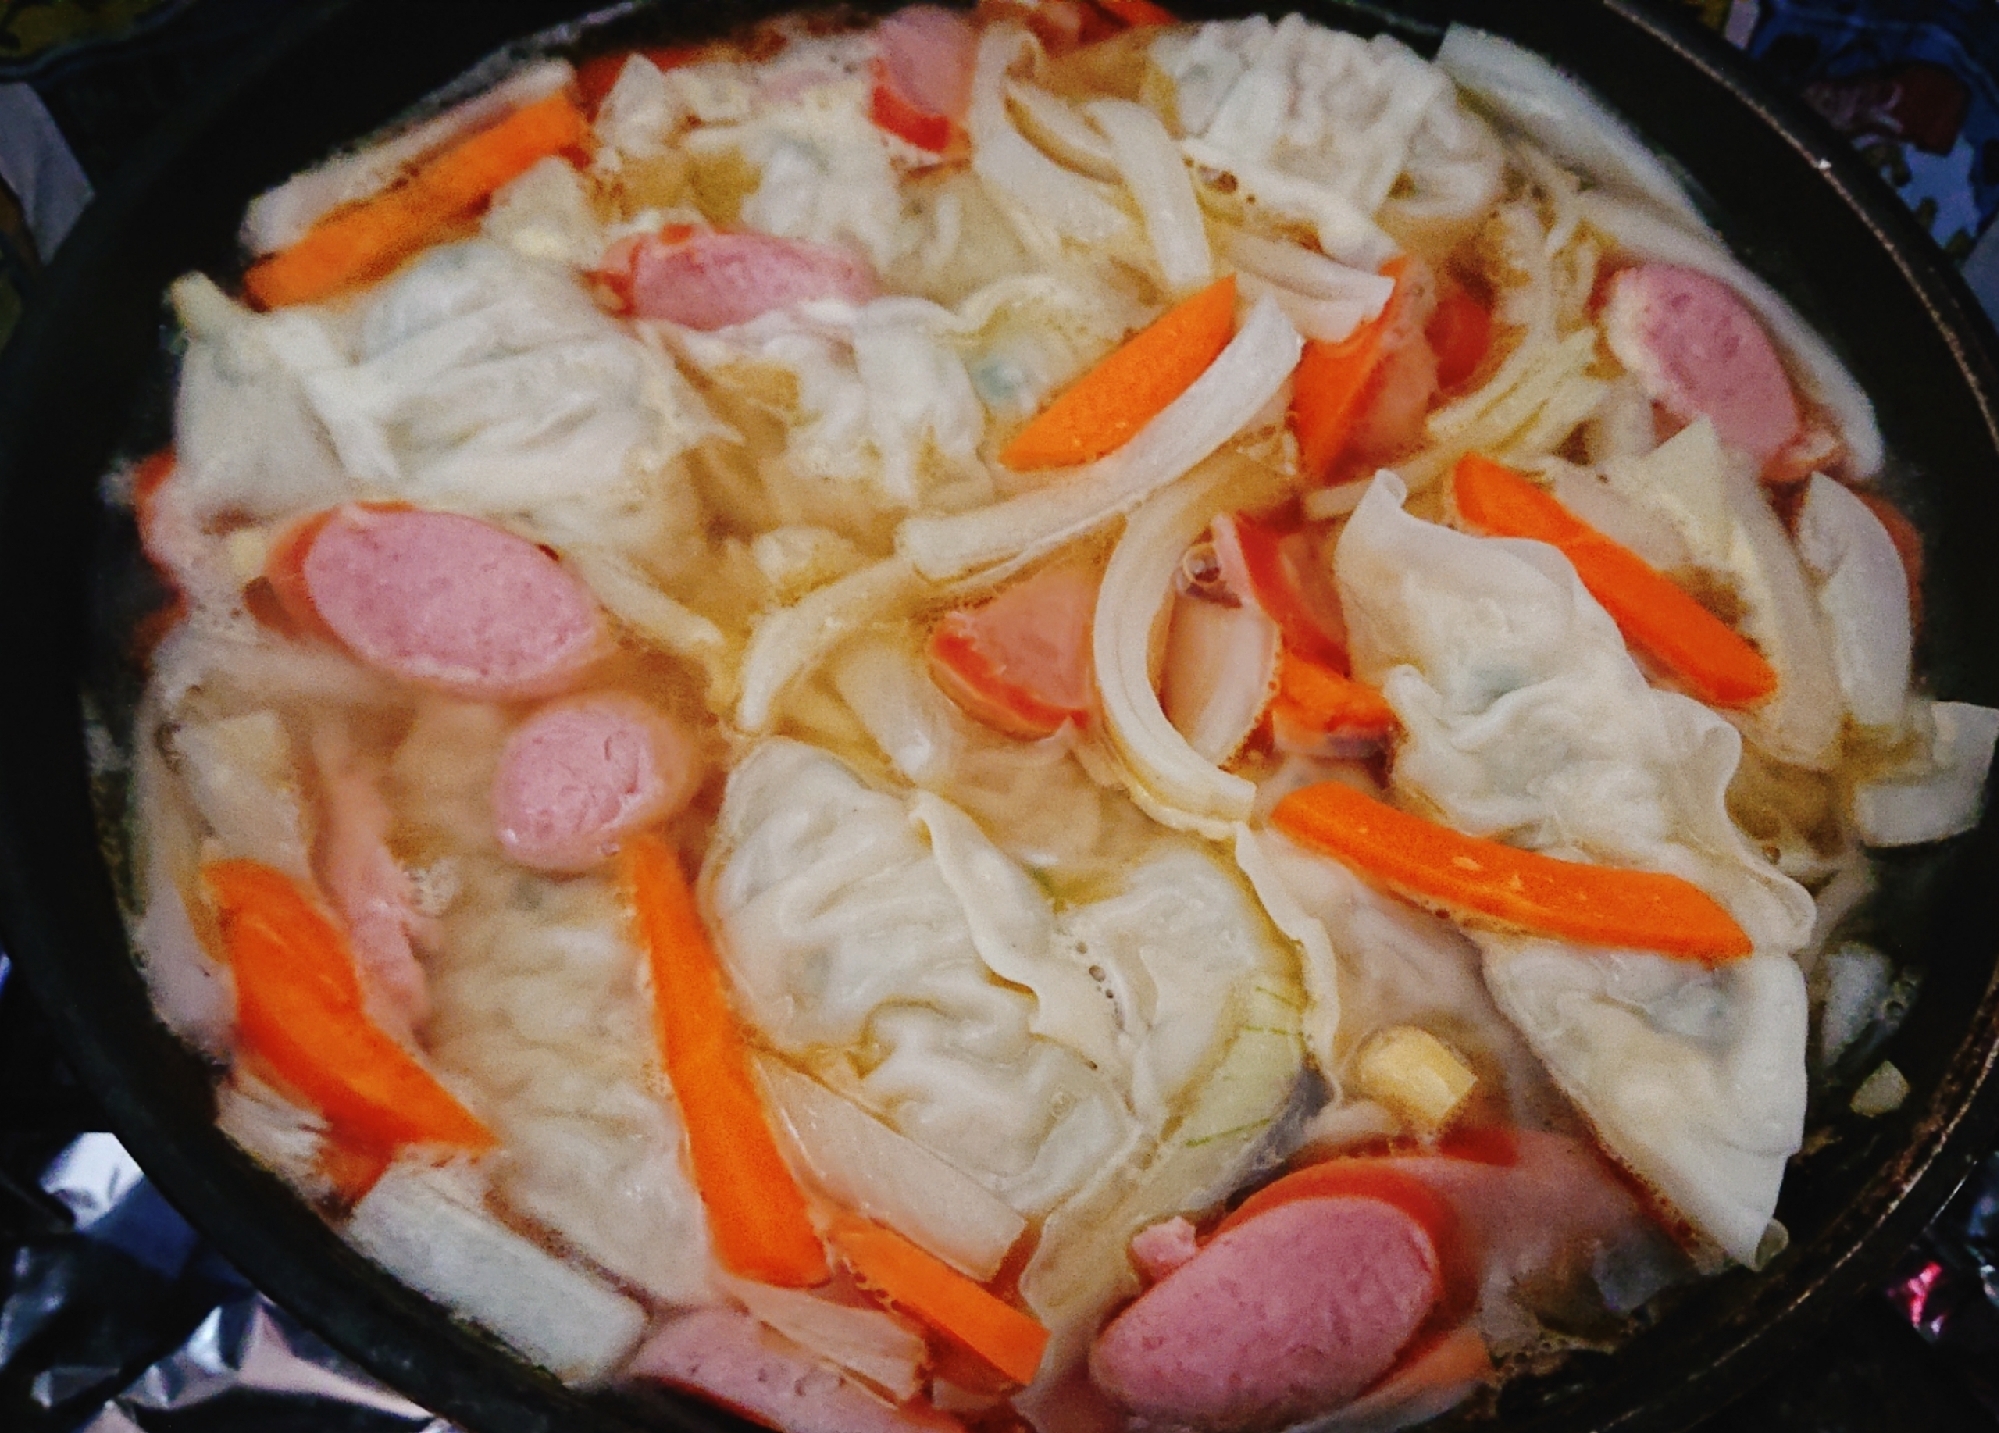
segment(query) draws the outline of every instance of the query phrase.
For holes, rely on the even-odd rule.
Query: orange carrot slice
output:
[[[1299,446],[1299,473],[1307,483],[1328,483],[1347,446],[1384,353],[1384,340],[1393,327],[1403,287],[1399,282],[1407,260],[1397,259],[1384,266],[1382,273],[1398,279],[1398,288],[1378,315],[1338,342],[1307,340],[1294,376],[1290,421]]]
[[[1559,860],[1464,834],[1404,812],[1339,783],[1309,786],[1280,800],[1271,822],[1287,835],[1350,866],[1413,902],[1442,909],[1467,924],[1551,936],[1586,944],[1646,950],[1714,963],[1751,953],[1751,940],[1725,909],[1694,885],[1676,876]]]
[[[1480,368],[1490,347],[1492,322],[1488,307],[1456,284],[1448,284],[1425,328],[1425,335],[1437,357],[1437,382],[1441,389],[1449,390],[1465,382]]]
[[[850,1215],[839,1218],[828,1232],[829,1242],[859,1282],[885,1301],[917,1317],[1009,1379],[1024,1384],[1033,1380],[1049,1338],[1048,1330],[1030,1316],[1008,1304],[893,1231]]]
[[[675,854],[658,836],[643,833],[626,838],[619,858],[653,976],[655,1019],[668,1078],[682,1111],[694,1175],[721,1262],[735,1274],[782,1287],[808,1287],[824,1282],[830,1271],[797,1182],[778,1150],[751,1073],[747,1049],[725,991],[724,975]]]
[[[1233,336],[1237,286],[1231,274],[1178,304],[1096,364],[1023,428],[999,455],[1001,461],[1018,472],[1070,466],[1097,459],[1123,445],[1201,376]]]
[[[544,158],[584,145],[591,131],[581,109],[565,94],[555,94],[521,108],[490,128],[473,135],[421,165],[409,179],[375,197],[336,211],[318,222],[296,244],[256,263],[245,276],[244,287],[254,302],[266,309],[321,300],[382,276],[474,214],[494,192]]]
[[[1278,702],[1287,703],[1291,715],[1314,731],[1344,735],[1380,737],[1393,732],[1399,724],[1395,712],[1378,690],[1295,652],[1287,646],[1280,657]]]
[[[484,1150],[494,1143],[493,1135],[402,1046],[368,1017],[352,956],[344,936],[299,884],[271,867],[249,860],[224,860],[204,866],[202,876],[216,904],[222,940],[237,990],[237,1024],[244,1052],[264,1063],[281,1081],[323,1113],[343,1141],[378,1150],[427,1142]]]
[[[1671,672],[1698,699],[1718,706],[1745,707],[1767,698],[1778,686],[1777,674],[1756,649],[1633,552],[1588,526],[1521,474],[1476,454],[1461,458],[1453,473],[1454,500],[1460,517],[1472,530],[1492,535],[1533,539],[1553,545],[1568,558],[1587,590],[1602,604],[1629,642]]]

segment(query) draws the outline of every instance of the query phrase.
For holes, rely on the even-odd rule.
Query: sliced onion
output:
[[[1567,166],[1607,187],[1647,199],[1687,222],[1701,224],[1699,212],[1671,172],[1619,116],[1580,84],[1543,58],[1499,36],[1459,24],[1449,26],[1435,62],[1493,117],[1529,138]]]
[[[1242,429],[1276,396],[1296,365],[1303,344],[1298,332],[1273,302],[1259,300],[1232,341],[1197,380],[1123,447],[1092,463],[1055,474],[1047,484],[1012,499],[964,514],[906,519],[897,532],[897,546],[923,577],[945,581],[1011,559],[1029,559],[1078,537],[1134,507],[1208,457]]]
[[[1341,1013],[1337,961],[1325,925],[1307,913],[1286,884],[1264,845],[1284,845],[1283,838],[1273,833],[1260,834],[1247,825],[1237,825],[1234,835],[1234,858],[1272,924],[1300,950],[1302,981],[1307,999],[1302,1032],[1306,1048],[1323,1077],[1337,1089],[1336,1037]]]
[[[1162,706],[1169,722],[1204,760],[1217,764],[1229,762],[1251,735],[1275,692],[1279,643],[1276,626],[1250,603],[1231,606],[1184,593],[1172,600],[1165,656],[1160,677]]]
[[[1353,302],[1360,308],[1362,321],[1378,317],[1394,290],[1392,277],[1340,263],[1293,243],[1269,239],[1237,229],[1226,232],[1222,251],[1238,268],[1310,298]]]
[[[970,1177],[840,1095],[771,1057],[756,1060],[763,1085],[777,1114],[779,1133],[788,1139],[814,1182],[830,1198],[891,1228],[979,1281],[991,1278],[1024,1230],[1026,1220]]]
[[[1899,724],[1906,703],[1911,669],[1913,630],[1907,576],[1893,539],[1868,505],[1837,482],[1818,474],[1811,478],[1797,522],[1797,545],[1804,562],[1819,577],[1818,602],[1829,623],[1834,665],[1853,719],[1865,726],[1890,727]]]
[[[1107,99],[1088,104],[1086,114],[1109,140],[1120,177],[1139,210],[1168,290],[1183,294],[1209,283],[1215,268],[1198,199],[1182,158],[1163,123],[1150,109],[1130,101]]]
[[[836,1303],[808,1292],[779,1288],[742,1279],[726,1278],[725,1287],[752,1316],[808,1352],[867,1381],[902,1402],[918,1393],[928,1353],[924,1337],[891,1315],[880,1310]]]
[[[1856,474],[1872,477],[1883,463],[1884,447],[1871,401],[1829,346],[1774,289],[1744,267],[1715,240],[1677,226],[1649,210],[1603,193],[1585,193],[1576,200],[1584,220],[1620,247],[1640,257],[1687,267],[1726,283],[1757,311],[1782,349],[1805,371],[1812,397],[1832,411],[1839,425]]]
[[[1250,817],[1256,789],[1248,780],[1223,770],[1193,747],[1168,719],[1155,686],[1154,658],[1172,613],[1176,582],[1186,550],[1239,490],[1245,479],[1243,460],[1217,459],[1160,493],[1133,513],[1107,567],[1100,589],[1092,635],[1094,660],[1105,731],[1125,784],[1138,804],[1163,824],[1226,840],[1234,824]]]
[[[1016,131],[1007,112],[1005,88],[1011,66],[1038,53],[1038,45],[1026,30],[1008,23],[988,28],[980,39],[967,124],[973,147],[972,168],[982,181],[999,192],[1028,217],[1053,229],[1057,234],[1087,244],[1101,243],[1125,233],[1131,222],[1097,184],[1055,163]]]
[[[1120,176],[1117,161],[1108,140],[1064,100],[1028,80],[1008,80],[1005,94],[1022,119],[1024,133],[1063,164],[1100,180],[1115,183]]]
[[[1933,734],[1924,769],[1908,775],[1860,786],[1853,794],[1853,817],[1861,839],[1871,846],[1895,846],[1921,844],[1960,834],[1976,826],[1982,813],[1983,795],[1999,731],[1999,710],[1955,702],[1935,702],[1927,705]]]
[[[1246,300],[1255,301],[1267,297],[1275,302],[1305,338],[1335,344],[1351,335],[1365,320],[1364,306],[1352,300],[1312,298],[1270,282],[1253,273],[1239,272],[1237,276],[1238,291]]]
[[[387,188],[414,164],[475,131],[490,126],[514,110],[566,88],[575,78],[568,62],[555,60],[532,65],[478,95],[391,139],[301,173],[250,201],[239,236],[252,255],[259,256],[293,245],[321,218],[340,206],[365,199]]]
[[[922,584],[907,560],[896,555],[873,564],[813,592],[791,606],[768,614],[758,620],[741,668],[741,693],[736,706],[736,725],[745,732],[760,732],[769,724],[775,702],[789,684],[835,650],[841,643],[893,608],[914,598]]]

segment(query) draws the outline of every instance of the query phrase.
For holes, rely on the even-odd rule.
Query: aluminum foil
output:
[[[14,1247],[6,1298],[0,1305],[0,1388],[20,1391],[51,1428],[93,1433],[136,1433],[171,1426],[175,1433],[235,1433],[244,1428],[342,1429],[346,1433],[456,1433],[451,1425],[377,1382],[244,1282],[165,1202],[113,1135],[94,1131],[73,1139],[41,1172],[37,1187],[54,1219]]]

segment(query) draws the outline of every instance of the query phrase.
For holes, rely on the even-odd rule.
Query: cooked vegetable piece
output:
[[[636,56],[642,56],[662,72],[700,60],[710,49],[704,45],[648,46],[632,50],[622,50],[594,56],[576,65],[576,82],[585,112],[593,115],[616,84],[627,63]]]
[[[244,277],[245,290],[258,305],[267,309],[321,301],[384,275],[473,215],[493,193],[542,159],[583,145],[591,132],[584,114],[566,94],[556,94],[524,107],[425,163],[404,183],[372,199],[334,213],[313,226],[301,241],[255,264]]]
[[[1694,884],[1672,875],[1563,861],[1461,833],[1401,811],[1360,792],[1329,781],[1287,795],[1272,812],[1273,824],[1296,840],[1348,864],[1406,898],[1428,906],[1439,906],[1464,923],[1551,936],[1590,945],[1638,949],[1713,963],[1750,954],[1751,940],[1728,912]]]
[[[1449,1047],[1428,1031],[1412,1026],[1396,1026],[1374,1033],[1357,1053],[1353,1067],[1354,1091],[1387,1107],[1409,1125],[1425,1132],[1434,1132],[1447,1124],[1477,1083],[1477,1077]]]
[[[690,1161],[720,1259],[734,1273],[783,1287],[806,1287],[825,1281],[829,1269],[796,1181],[779,1152],[751,1074],[748,1052],[726,993],[723,974],[674,851],[655,835],[637,834],[627,838],[619,857],[652,973],[656,1021],[667,1073],[687,1128]]]
[[[1326,665],[1296,653],[1287,645],[1281,658],[1278,701],[1286,705],[1287,720],[1321,733],[1358,737],[1382,737],[1394,731],[1399,723],[1394,711],[1378,691]]]
[[[1398,303],[1405,298],[1405,261],[1397,260],[1384,267],[1383,273],[1397,279],[1397,288],[1380,314],[1337,343],[1307,341],[1295,374],[1290,419],[1298,442],[1300,476],[1307,483],[1329,482],[1351,439],[1370,393],[1371,384],[1386,354],[1386,340],[1396,327]]]
[[[1090,627],[1097,591],[1096,575],[1076,565],[1047,568],[1010,586],[984,605],[948,612],[931,634],[927,652],[932,679],[969,716],[999,731],[1030,738],[1050,735],[1065,722],[1087,723],[1092,702]]]
[[[1425,327],[1425,335],[1436,354],[1438,385],[1445,390],[1455,388],[1473,376],[1482,364],[1490,346],[1492,325],[1491,315],[1487,306],[1461,287],[1449,285],[1440,297],[1436,308]]]
[[[1586,588],[1604,607],[1630,642],[1669,671],[1697,698],[1718,706],[1745,707],[1768,697],[1777,688],[1777,673],[1755,648],[1630,550],[1597,532],[1520,474],[1475,453],[1459,460],[1452,483],[1458,514],[1470,528],[1483,534],[1531,539],[1552,544],[1568,558]]]
[[[827,1235],[838,1255],[862,1284],[891,1305],[920,1318],[1012,1381],[1026,1384],[1034,1378],[1049,1337],[1048,1330],[1030,1316],[1008,1304],[894,1232],[851,1216],[842,1216]]]
[[[1090,369],[1021,430],[1000,454],[1001,462],[1018,471],[1028,471],[1071,466],[1097,459],[1120,447],[1191,386],[1225,348],[1234,331],[1236,283],[1229,275],[1177,304]]]
[[[224,949],[237,987],[237,1025],[244,1051],[322,1112],[342,1142],[375,1150],[430,1142],[481,1151],[494,1145],[492,1132],[368,1015],[352,955],[344,937],[301,886],[275,869],[251,860],[231,859],[205,865],[202,876],[215,903]]]

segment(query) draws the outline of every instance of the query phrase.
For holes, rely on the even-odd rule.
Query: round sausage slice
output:
[[[496,832],[500,844],[515,861],[543,871],[581,871],[611,857],[623,835],[674,813],[691,797],[697,773],[690,742],[672,723],[635,698],[607,693],[564,701],[542,708],[515,732],[501,754],[491,794]]]
[[[1782,450],[1798,435],[1801,419],[1796,397],[1773,344],[1751,308],[1725,283],[1693,270],[1665,264],[1645,264],[1619,272],[1611,281],[1603,316],[1604,334],[1614,355],[1638,377],[1648,396],[1682,422],[1708,416],[1722,442],[1752,456],[1760,466]]]
[[[600,612],[589,590],[547,552],[522,538],[471,517],[413,509],[347,505],[324,516],[298,560],[298,579],[315,617],[361,660],[393,674],[456,694],[481,699],[511,699],[548,695],[567,687],[600,655],[605,641]]]
[[[1201,1252],[1135,1301],[1100,1335],[1089,1360],[1093,1378],[1105,1391],[1142,1419],[1204,1430],[1279,1425],[1345,1404],[1386,1374],[1431,1312],[1441,1292],[1438,1255],[1422,1225],[1405,1210],[1381,1200],[1351,1196],[1302,1199],[1276,1206],[1215,1237]]]

